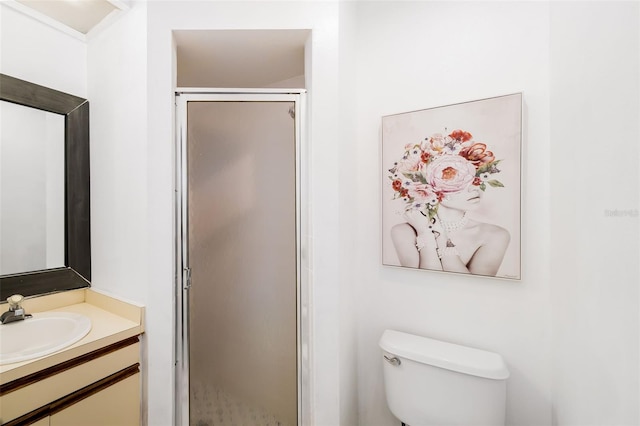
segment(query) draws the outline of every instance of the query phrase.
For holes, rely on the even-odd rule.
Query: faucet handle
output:
[[[19,309],[22,302],[24,298],[22,295],[16,294],[7,298],[7,301],[11,310],[15,309]]]

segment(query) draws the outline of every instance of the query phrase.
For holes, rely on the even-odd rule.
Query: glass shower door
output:
[[[189,385],[190,424],[198,426],[229,425],[296,425],[298,397],[297,303],[296,150],[294,102],[274,101],[263,102],[209,101],[187,102],[187,180],[188,266],[191,271],[191,286],[188,293]]]

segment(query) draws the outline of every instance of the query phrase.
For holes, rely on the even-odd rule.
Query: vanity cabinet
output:
[[[2,385],[0,389],[0,402],[2,425],[11,426],[23,425],[52,426],[87,426],[92,425],[117,426],[140,425],[140,340],[135,336],[66,361]]]
[[[139,426],[141,421],[141,345],[140,338],[144,332],[144,307],[133,302],[120,300],[91,289],[80,289],[24,300],[23,307],[31,314],[65,312],[87,316],[91,322],[91,329],[85,337],[72,345],[46,356],[14,363],[0,365],[0,426],[28,425],[43,426]]]

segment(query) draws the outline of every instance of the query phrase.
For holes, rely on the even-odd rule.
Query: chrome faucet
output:
[[[6,299],[9,304],[9,310],[3,313],[0,317],[0,323],[5,324],[17,321],[23,320],[32,316],[32,315],[25,313],[24,308],[22,308],[21,304],[24,298],[22,295],[15,294]]]

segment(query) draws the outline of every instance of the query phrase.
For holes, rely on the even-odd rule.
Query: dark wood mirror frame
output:
[[[90,209],[89,137],[89,102],[85,99],[12,77],[0,73],[0,100],[6,101],[58,114],[65,115],[65,258],[64,267],[18,274],[0,276],[0,302],[4,302],[6,298],[14,294],[29,296],[79,288],[90,286],[91,272]]]

